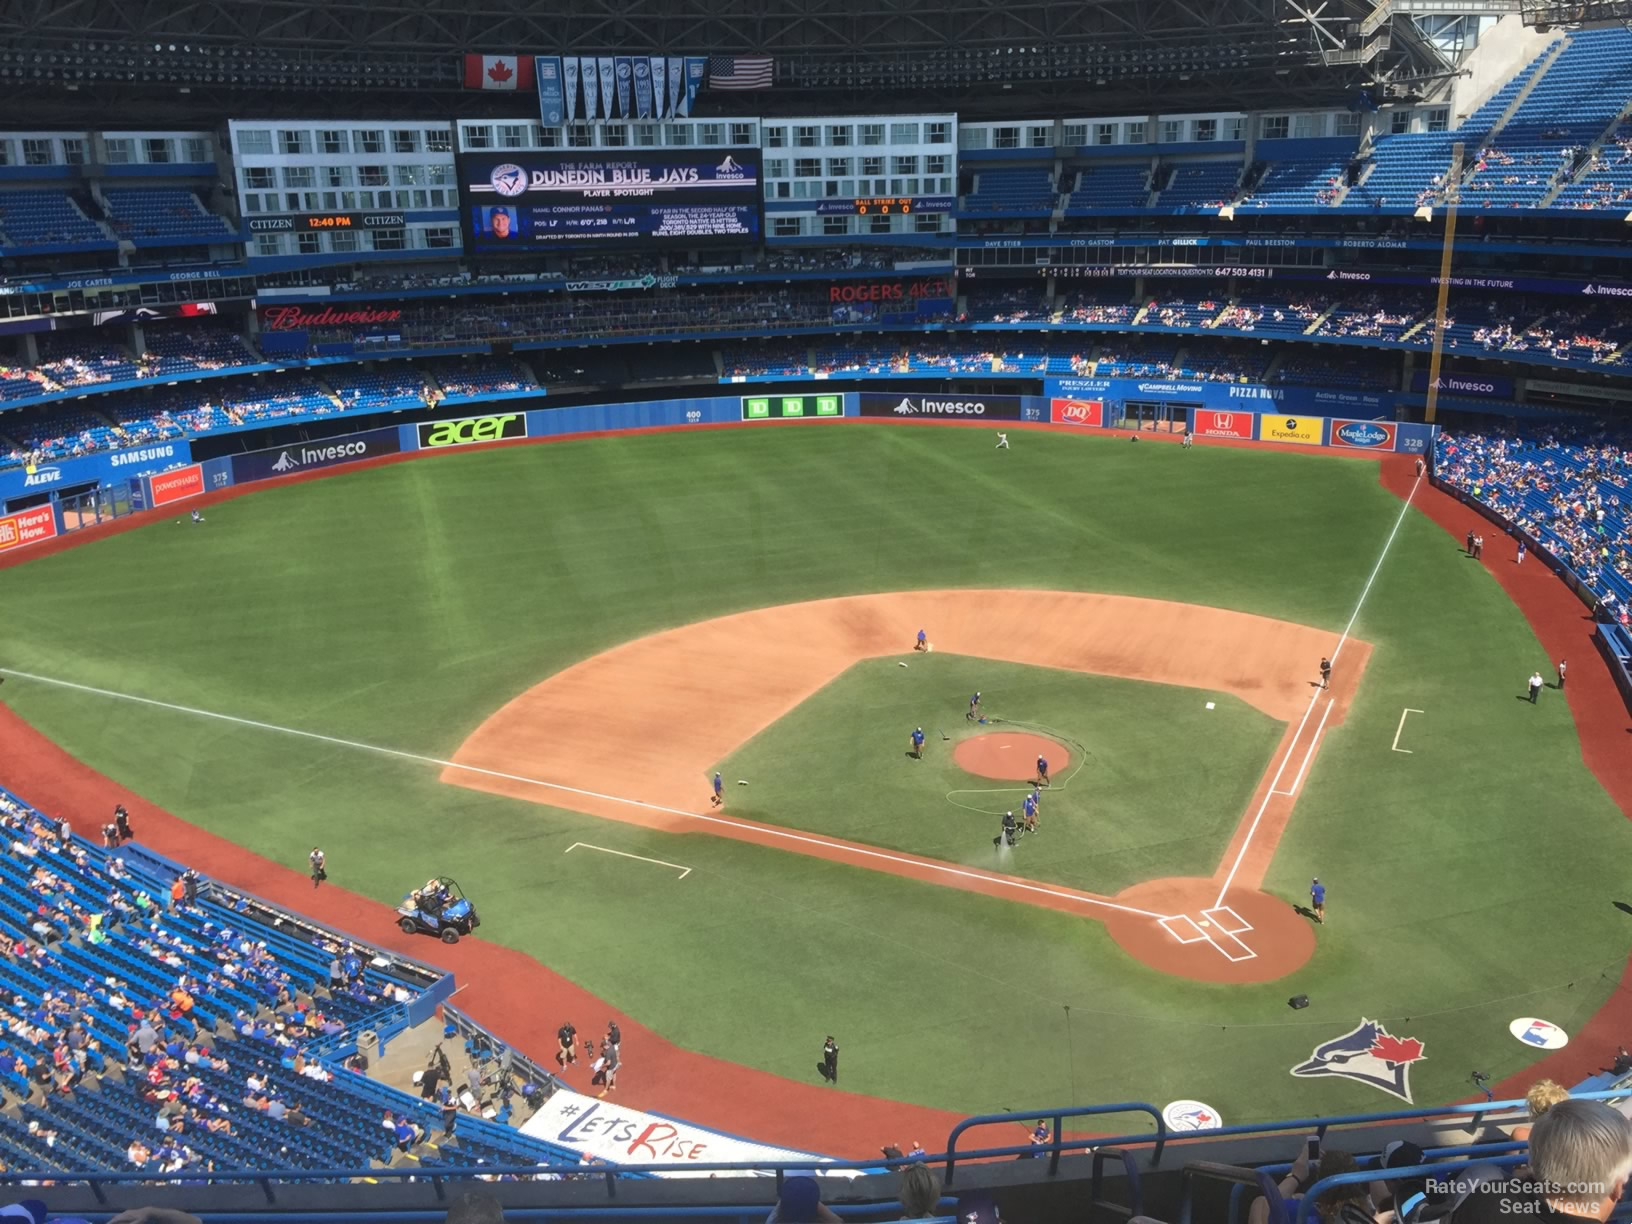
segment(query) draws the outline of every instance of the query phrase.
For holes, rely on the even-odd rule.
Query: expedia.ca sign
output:
[[[436,449],[503,440],[525,438],[527,434],[525,415],[521,413],[507,414],[442,421],[423,422],[417,426],[418,444],[421,449]]]
[[[911,393],[894,394],[865,392],[860,395],[860,415],[864,417],[882,417],[898,419],[1017,421],[1021,419],[1021,397],[1005,395],[961,397]]]

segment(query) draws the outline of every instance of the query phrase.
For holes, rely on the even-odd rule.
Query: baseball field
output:
[[[1562,695],[1522,700],[1525,677],[1552,662],[1503,588],[1434,524],[1382,487],[1372,460],[1025,431],[999,452],[986,430],[816,423],[517,445],[431,457],[251,493],[210,507],[205,525],[161,520],[0,574],[0,659],[10,708],[85,763],[175,816],[297,870],[321,844],[333,885],[391,905],[428,875],[451,874],[481,908],[481,937],[527,954],[683,1048],[808,1081],[824,1034],[838,1035],[846,1090],[960,1113],[1109,1100],[1203,1100],[1232,1122],[1465,1098],[1471,1070],[1514,1076],[1541,1056],[1509,1035],[1513,1019],[1535,1016],[1575,1033],[1616,988],[1632,939],[1618,891],[1632,828],[1589,770]],[[1051,759],[1036,832],[994,847],[1004,811],[1020,811],[1040,752]],[[1366,1075],[1314,1051],[1365,1021],[1383,1026]],[[1324,925],[1302,913],[1314,875],[1328,886]],[[1321,656],[1335,659],[1331,689],[1318,687]],[[544,997],[527,1023],[558,1022]],[[638,1060],[624,1090],[640,1103]]]

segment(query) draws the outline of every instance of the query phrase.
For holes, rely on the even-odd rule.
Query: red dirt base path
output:
[[[882,1144],[908,1145],[916,1138],[933,1147],[963,1115],[793,1080],[680,1048],[526,955],[478,938],[451,947],[398,931],[393,908],[328,883],[316,890],[302,872],[264,858],[179,819],[137,797],[72,757],[0,702],[0,753],[6,761],[5,783],[46,815],[94,828],[121,802],[129,809],[139,844],[188,864],[213,877],[376,945],[457,973],[457,1007],[544,1066],[552,1065],[555,1029],[566,1018],[589,1030],[617,1016],[623,1033],[628,1066],[615,1099],[632,1107],[682,1118],[770,1144],[854,1159],[876,1156]],[[592,1091],[587,1070],[570,1070],[562,1077],[576,1090]],[[344,864],[331,863],[332,873],[343,878]]]
[[[1035,762],[1040,757],[1048,761],[1051,775],[1061,775],[1069,768],[1072,758],[1068,748],[1053,739],[1033,734],[1009,732],[989,732],[966,739],[956,744],[952,759],[965,772],[985,778],[1010,781],[1036,778]]]

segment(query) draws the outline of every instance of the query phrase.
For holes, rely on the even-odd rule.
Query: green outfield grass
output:
[[[1107,894],[1154,877],[1211,875],[1283,731],[1281,724],[1225,694],[938,653],[914,655],[907,670],[888,658],[858,663],[720,765],[728,780],[749,779],[749,788],[728,787],[730,814]],[[1033,763],[1029,756],[1015,762],[1021,772],[1011,783],[969,775],[951,759],[958,743],[974,735],[1010,729],[1052,736],[1074,755],[1069,768],[1056,760],[1037,835],[1008,850],[991,847],[1005,809],[1019,814],[1028,786],[1019,781]],[[992,722],[977,728],[963,714],[970,692],[979,689]],[[908,753],[908,734],[920,723],[927,730],[925,757],[916,760]]]
[[[1588,773],[1563,701],[1516,702],[1525,675],[1549,662],[1501,589],[1435,526],[1410,514],[1354,628],[1376,648],[1348,722],[1326,737],[1267,883],[1292,903],[1317,872],[1331,887],[1317,958],[1292,980],[1248,989],[1182,983],[1130,962],[1090,920],[700,834],[666,835],[440,784],[434,767],[13,678],[4,689],[11,705],[82,758],[158,804],[297,869],[321,841],[335,883],[389,902],[436,871],[455,875],[483,908],[482,936],[521,947],[687,1047],[808,1078],[822,1034],[841,1036],[847,1088],[971,1112],[1077,1100],[1202,1098],[1233,1120],[1390,1107],[1376,1090],[1333,1080],[1293,1080],[1287,1069],[1365,1015],[1428,1043],[1413,1084],[1418,1101],[1465,1096],[1470,1069],[1511,1073],[1535,1057],[1506,1033],[1520,1014],[1575,1027],[1607,996],[1629,948],[1622,876],[1632,829]],[[448,454],[249,495],[214,508],[204,528],[164,521],[7,571],[0,583],[0,660],[14,669],[445,758],[496,707],[558,669],[632,637],[746,608],[867,591],[986,585],[1107,591],[1217,605],[1341,630],[1399,510],[1368,462],[1237,449],[1132,446],[1123,438],[1020,433],[1011,452],[993,452],[987,430],[774,425]],[[562,852],[579,840],[695,867],[683,882],[634,862]],[[1223,763],[1207,753],[1207,771],[1172,772],[1165,808],[1187,806]],[[1409,757],[1388,748],[1404,706],[1414,707]],[[892,713],[880,751],[905,749]],[[1295,990],[1311,994],[1307,1012],[1285,1008]]]

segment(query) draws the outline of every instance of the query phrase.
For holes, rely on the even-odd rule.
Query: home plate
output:
[[[1210,711],[1215,708],[1215,702],[1210,701],[1205,704],[1205,709]]]

